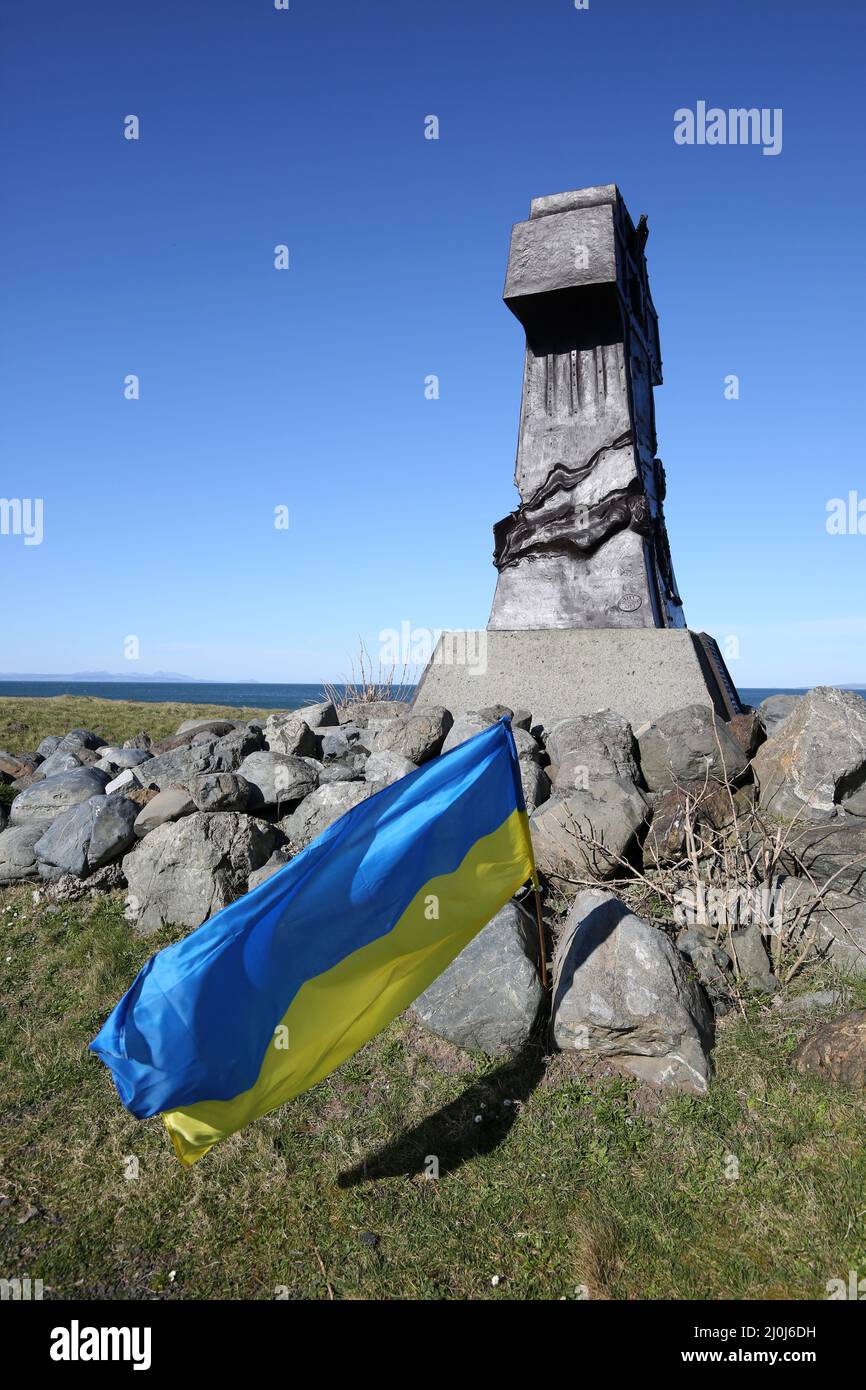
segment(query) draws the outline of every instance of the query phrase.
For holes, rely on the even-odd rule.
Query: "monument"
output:
[[[455,712],[500,702],[529,709],[540,723],[609,706],[638,723],[689,703],[711,704],[726,718],[740,711],[740,701],[714,640],[688,631],[673,569],[664,515],[665,473],[657,452],[653,390],[662,380],[657,316],[650,293],[645,251],[648,232],[646,216],[634,224],[615,185],[604,185],[533,199],[528,220],[514,225],[503,298],[525,330],[526,345],[515,481],[520,499],[517,508],[494,526],[494,562],[499,576],[485,634],[444,633],[419,686],[415,708],[441,703]]]

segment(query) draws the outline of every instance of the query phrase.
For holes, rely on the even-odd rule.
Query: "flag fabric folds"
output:
[[[509,722],[505,719],[354,807],[266,882],[148,961],[90,1046],[110,1068],[122,1103],[139,1119],[161,1113],[180,1160],[191,1165],[216,1142],[310,1088],[379,1032],[425,989],[535,871],[516,749]]]

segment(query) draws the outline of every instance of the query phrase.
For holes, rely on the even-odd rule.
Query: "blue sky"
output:
[[[123,670],[126,638],[139,639],[139,670],[171,669],[210,679],[321,680],[344,674],[360,633],[374,652],[381,630],[485,626],[494,587],[491,525],[516,504],[513,476],[523,352],[522,330],[501,301],[511,223],[526,218],[531,196],[616,181],[634,217],[648,213],[650,279],[660,319],[665,383],[656,393],[659,451],[668,471],[668,527],[688,624],[726,641],[733,675],[742,686],[866,681],[866,534],[828,535],[827,502],[866,493],[862,437],[863,19],[853,0],[730,0],[723,6],[572,0],[441,0],[434,6],[387,0],[292,0],[287,12],[267,0],[153,1],[137,6],[5,0],[0,38],[2,357],[0,365],[0,496],[44,499],[43,543],[0,534],[0,591],[5,596],[0,671]],[[673,112],[697,104],[783,109],[783,150],[676,145]],[[274,246],[289,245],[290,270],[274,270]],[[140,400],[124,400],[124,377],[140,376]],[[140,117],[140,140],[123,139],[126,115]],[[424,140],[424,117],[439,117],[440,140]],[[726,375],[740,377],[740,399],[725,400]],[[427,375],[440,377],[440,399],[424,399]],[[289,529],[274,528],[277,506],[288,507]]]

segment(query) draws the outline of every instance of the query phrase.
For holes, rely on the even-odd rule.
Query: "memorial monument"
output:
[[[657,317],[650,293],[645,252],[648,230],[645,216],[635,226],[615,184],[533,199],[529,219],[513,227],[504,299],[525,330],[526,347],[515,481],[520,499],[517,508],[494,526],[494,563],[499,574],[486,634],[444,633],[417,691],[416,708],[439,703],[455,712],[500,702],[529,709],[540,722],[610,706],[638,723],[695,701],[712,705],[726,718],[741,710],[737,694],[714,640],[687,630],[673,569],[664,515],[665,471],[656,451],[653,388],[662,381]]]

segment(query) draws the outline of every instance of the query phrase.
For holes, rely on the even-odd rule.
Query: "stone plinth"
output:
[[[707,650],[704,636],[685,629],[644,629],[610,630],[572,629],[502,630],[444,633],[420,682],[413,707],[417,713],[430,706],[444,706],[455,715],[497,704],[531,711],[533,722],[549,728],[559,719],[609,708],[625,716],[634,727],[691,703],[707,704],[726,719],[741,709],[732,685],[725,689],[726,671],[714,643]]]

